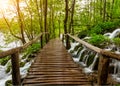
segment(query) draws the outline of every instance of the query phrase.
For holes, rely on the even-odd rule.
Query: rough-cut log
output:
[[[20,85],[21,83],[20,72],[19,65],[20,67],[19,62],[19,52],[17,52],[11,55],[12,59],[11,61],[12,63],[12,81],[13,85]]]
[[[38,40],[42,35],[41,33],[40,35],[36,37],[36,38],[31,41],[27,43],[22,46],[22,50],[26,49],[26,48]]]
[[[103,50],[102,49],[101,54],[107,56],[109,59],[109,57],[112,58],[119,60],[120,60],[120,54],[116,54],[116,53],[109,51]]]
[[[101,49],[90,44],[82,40],[77,37],[73,36],[69,34],[67,35],[69,36],[80,43],[84,45],[88,48],[98,53],[100,53],[102,49]]]
[[[21,47],[16,47],[18,48],[13,48],[13,49],[1,52],[0,53],[0,58],[3,58],[14,53],[18,52]]]
[[[76,41],[77,41],[85,46],[90,49],[102,55],[107,56],[107,58],[111,58],[115,59],[120,60],[120,54],[117,54],[113,52],[104,50],[105,49],[101,49],[90,44],[82,40],[77,37],[73,36],[69,34],[67,35],[69,36]]]
[[[21,51],[25,49],[29,46],[37,41],[42,35],[41,33],[39,36],[38,36],[34,39],[20,47],[14,48],[6,51],[0,52],[0,58],[3,58],[7,56],[15,53],[19,51]],[[47,34],[46,32],[45,34]]]
[[[105,85],[107,83],[108,73],[109,63],[110,61],[108,60],[110,59],[105,56],[101,56],[100,58],[98,70],[98,85]]]

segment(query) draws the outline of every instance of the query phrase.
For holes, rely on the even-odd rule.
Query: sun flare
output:
[[[0,9],[3,10],[7,9],[9,7],[9,3],[8,2],[9,0],[0,0]]]

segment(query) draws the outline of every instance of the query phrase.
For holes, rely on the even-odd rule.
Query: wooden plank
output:
[[[43,75],[47,74],[45,75],[54,75],[59,74],[57,75],[61,74],[65,75],[63,74],[68,75],[73,75],[71,74],[76,75],[83,75],[81,74],[86,75],[84,74],[80,72],[81,73],[71,72],[66,72],[68,71],[64,72],[66,71],[62,72],[53,72],[45,71],[47,72],[37,71],[32,71],[34,72],[29,72],[30,75],[33,75],[31,74],[35,75],[36,74]]]
[[[69,82],[62,82],[58,81],[60,82],[45,82],[39,83],[41,82],[33,83],[34,82],[30,83],[25,83],[22,85],[27,86],[47,86],[45,85],[50,86],[65,86],[63,85],[67,86],[65,85],[69,86],[73,85],[71,86],[75,85],[74,86],[80,85],[79,86],[83,85],[84,86],[90,86],[91,83],[89,82],[71,82],[73,81]]]
[[[78,64],[74,63],[73,59],[72,58],[68,53],[60,40],[51,40],[41,51],[36,58],[29,71],[28,76],[24,79],[23,84],[25,85],[29,84],[27,85],[37,85],[35,84],[42,85],[51,85],[49,86],[56,85],[63,85],[61,84],[68,85],[81,85],[85,84],[83,85],[89,84],[90,86],[90,83],[88,79],[85,75],[86,74],[83,74],[82,70],[79,66]]]

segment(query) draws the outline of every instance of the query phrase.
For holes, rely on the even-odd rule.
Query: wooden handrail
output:
[[[27,43],[26,43],[22,46],[11,49],[6,51],[0,52],[0,58],[3,58],[7,56],[15,53],[19,51],[21,51],[25,49],[30,45],[37,41],[39,39],[41,39],[39,38],[43,35],[41,34],[34,39]]]
[[[106,49],[102,49],[94,46],[82,40],[75,36],[73,36],[69,34],[68,35],[68,36],[75,40],[76,41],[77,41],[88,48],[98,53],[106,56],[114,59],[120,60],[120,54],[117,54],[113,52],[105,50]]]
[[[90,49],[98,53],[100,53],[102,49],[101,49],[90,44],[82,40],[77,37],[73,36],[69,34],[67,35],[72,38],[76,41],[77,41],[85,46]]]
[[[0,52],[0,58],[3,58],[7,56],[11,55],[12,69],[12,81],[13,85],[21,85],[20,71],[19,66],[19,53],[25,49],[29,46],[37,41],[37,40],[41,40],[42,42],[41,37],[42,35],[47,34],[48,34],[48,32],[44,32],[44,33],[39,34],[36,38],[27,43],[22,46],[11,49],[6,51]]]
[[[67,34],[68,36],[81,44],[94,51],[100,54],[100,59],[99,57],[100,61],[99,59],[98,72],[98,84],[101,85],[105,85],[107,82],[108,74],[108,70],[110,61],[110,57],[111,58],[115,59],[120,60],[120,54],[117,54],[113,52],[104,50],[105,49],[101,49],[90,44],[82,40],[75,36],[73,36],[69,34]]]

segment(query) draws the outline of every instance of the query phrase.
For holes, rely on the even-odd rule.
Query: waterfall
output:
[[[96,62],[98,58],[98,54],[96,54],[96,56],[94,58],[93,62],[89,67],[89,69],[93,70],[94,66],[95,66],[95,62]]]
[[[73,58],[73,59],[75,62],[79,62],[83,53],[86,49],[85,46],[79,53],[77,58]]]
[[[72,49],[73,51],[75,47],[79,45],[79,43],[71,43],[71,47],[68,51],[69,53]]]
[[[111,39],[114,38],[118,35],[120,34],[120,28],[119,28],[115,30],[110,34],[109,38]]]

